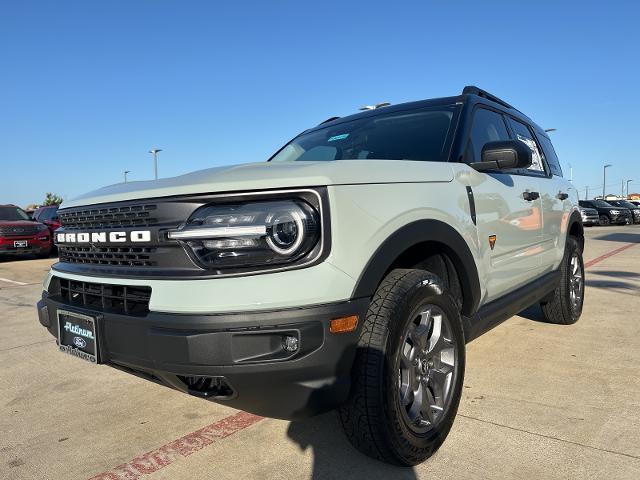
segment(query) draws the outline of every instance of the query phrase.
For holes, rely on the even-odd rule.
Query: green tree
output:
[[[63,201],[62,197],[59,196],[50,192],[47,192],[46,195],[45,199],[42,205],[45,206],[56,205],[60,205]]]

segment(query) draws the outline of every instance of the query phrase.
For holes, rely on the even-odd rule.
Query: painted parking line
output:
[[[8,279],[0,277],[0,281],[22,286],[25,286],[29,284],[27,283],[21,282]]]
[[[606,253],[584,264],[584,268],[586,269],[596,264],[601,262],[606,259],[630,248],[636,245],[636,243],[630,243]]]
[[[184,436],[156,449],[146,453],[110,470],[94,476],[89,480],[135,480],[143,476],[151,474],[171,464],[182,457],[186,457],[212,444],[252,425],[263,419],[262,417],[244,412],[240,412],[224,418],[207,426]]]

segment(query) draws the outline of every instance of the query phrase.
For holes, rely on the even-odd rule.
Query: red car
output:
[[[60,227],[61,223],[57,212],[59,207],[56,205],[49,206],[44,206],[37,208],[33,214],[32,218],[37,221],[43,223],[48,226],[52,233]]]
[[[27,255],[34,254],[39,257],[44,258],[49,256],[52,248],[52,235],[48,226],[37,221],[30,220],[28,214],[20,208],[14,205],[0,205],[0,255],[8,254],[17,255]]]

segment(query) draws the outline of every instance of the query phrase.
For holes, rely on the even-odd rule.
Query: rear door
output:
[[[544,158],[547,175],[540,180],[540,193],[542,200],[542,233],[545,251],[543,261],[549,270],[557,268],[562,260],[567,234],[567,228],[573,207],[578,204],[578,193],[573,184],[563,177],[558,157],[549,137],[544,132],[534,132]]]
[[[561,168],[554,149],[548,136],[541,132],[534,132],[532,127],[512,117],[508,117],[508,122],[514,138],[522,141],[529,146],[532,152],[532,164],[526,173],[534,177],[539,192],[542,212],[542,240],[540,244],[543,270],[548,271],[557,268],[564,254],[564,248],[569,215],[571,214],[572,204],[577,201],[577,192],[570,183],[563,178]]]
[[[535,195],[538,191],[538,177],[517,171],[503,172],[478,172],[472,169],[468,179],[474,195],[476,211],[478,240],[486,271],[485,285],[487,293],[486,301],[490,301],[531,281],[542,272],[541,252],[542,232],[542,215],[540,198]],[[479,105],[473,113],[472,125],[465,153],[467,163],[480,162],[482,147],[488,142],[511,139],[503,113]]]

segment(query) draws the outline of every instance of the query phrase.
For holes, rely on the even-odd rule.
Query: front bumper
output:
[[[150,312],[145,316],[131,316],[70,305],[45,292],[38,304],[39,321],[57,338],[57,309],[74,311],[96,317],[101,362],[189,394],[212,400],[259,415],[288,419],[300,418],[333,409],[347,399],[350,387],[350,376],[360,329],[368,306],[368,298],[312,307],[244,313],[208,314],[185,314]],[[349,333],[334,334],[329,332],[329,320],[350,315],[359,315],[359,328]],[[282,348],[282,340],[286,335],[298,337],[299,349],[292,354]]]
[[[17,255],[22,255],[39,254],[49,252],[52,247],[52,243],[50,233],[47,231],[46,233],[33,236],[5,237],[0,237],[0,254]],[[14,242],[22,242],[27,241],[27,247],[16,247]]]
[[[582,220],[584,225],[595,225],[599,224],[599,216],[597,215],[582,215]]]
[[[620,214],[610,214],[611,222],[612,223],[618,224],[622,224],[633,223],[633,218],[630,213],[622,213]]]

